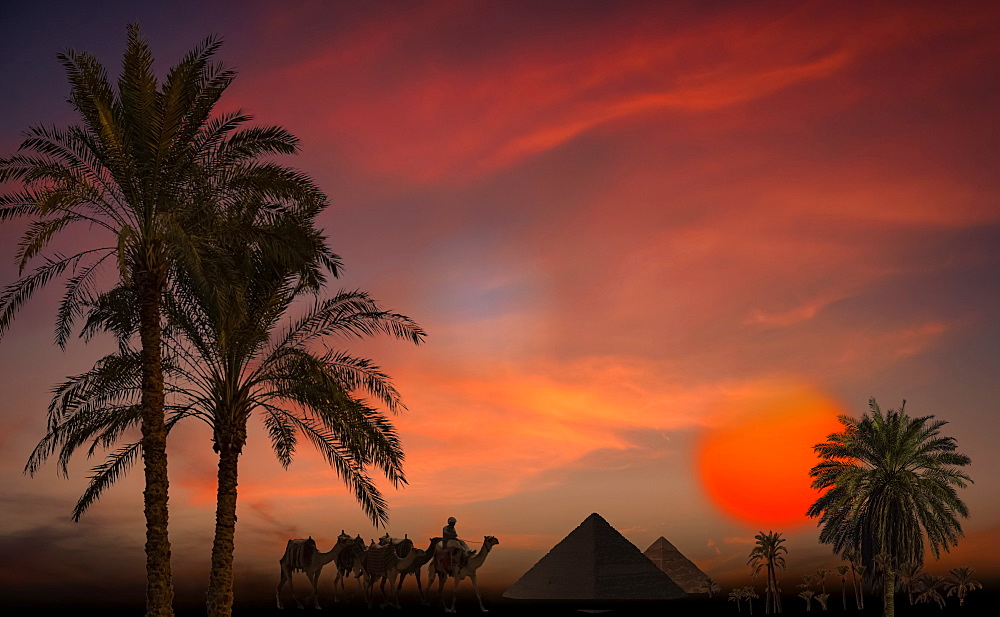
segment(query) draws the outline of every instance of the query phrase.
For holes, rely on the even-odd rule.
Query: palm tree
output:
[[[836,567],[836,572],[840,575],[841,579],[842,587],[842,607],[845,613],[847,609],[846,594],[846,575],[849,570],[849,566],[841,565]]]
[[[762,567],[766,568],[767,580],[765,588],[765,614],[769,614],[773,611],[777,613],[782,612],[777,586],[776,569],[785,569],[785,560],[784,556],[787,552],[787,547],[782,545],[785,541],[780,532],[770,532],[766,534],[762,531],[755,536],[756,544],[750,553],[748,563],[752,568],[753,576],[756,576]]]
[[[329,336],[362,336],[383,333],[421,343],[425,333],[410,318],[383,310],[363,292],[341,292],[329,300],[319,302],[275,337],[275,330],[299,295],[311,290],[298,273],[279,269],[258,251],[247,262],[251,268],[208,294],[184,280],[165,304],[170,326],[165,337],[170,391],[174,402],[171,423],[189,415],[205,421],[213,430],[215,450],[219,453],[217,514],[208,597],[208,615],[231,615],[233,596],[232,570],[236,516],[238,460],[245,442],[249,416],[258,414],[269,432],[276,455],[287,468],[297,445],[297,431],[311,440],[354,493],[367,515],[377,526],[388,521],[387,505],[365,470],[372,465],[378,467],[395,487],[405,482],[402,470],[403,452],[392,425],[385,416],[352,393],[364,389],[394,412],[403,407],[398,393],[381,370],[370,361],[329,349],[321,354],[314,349]],[[91,373],[71,379],[57,391],[59,414],[50,415],[52,430],[36,451],[43,454],[62,443],[64,453],[95,433],[93,425],[79,422],[101,404],[111,410],[126,408],[135,394],[129,379],[136,369],[127,365],[134,354],[122,353],[110,362],[119,372],[103,380],[94,377],[108,366],[107,359]],[[140,444],[134,442],[116,451],[96,470],[89,488],[76,507],[79,516],[123,473]],[[102,295],[91,312],[87,327],[112,329],[121,339],[127,292]],[[226,310],[234,300],[226,295],[241,297],[246,307],[241,311]],[[114,426],[104,430],[118,431],[130,419],[126,413]],[[101,418],[109,422],[115,414],[106,412]],[[79,435],[82,425],[90,434]]]
[[[922,591],[917,598],[917,603],[926,603],[935,602],[942,610],[945,606],[945,600],[938,590],[942,587],[945,581],[942,577],[924,573],[921,577],[921,583]]]
[[[982,585],[979,581],[972,579],[973,569],[968,567],[960,567],[951,570],[945,581],[944,585],[947,590],[947,596],[957,595],[960,606],[964,606],[964,602],[968,592],[977,589],[982,589]]]
[[[866,582],[869,577],[867,576],[869,568],[866,566],[859,563],[856,567],[856,572],[862,577],[857,582],[857,586],[860,593],[861,604],[860,604],[862,611],[865,606],[865,600],[864,600],[866,591],[870,591],[871,588],[866,589]],[[860,559],[859,555],[856,559]]]
[[[816,581],[820,584],[822,589],[822,593],[826,593],[825,584],[825,580],[829,571],[825,569],[820,569],[815,572],[814,576]]]
[[[61,230],[86,227],[89,237],[105,236],[105,241],[71,255],[47,257],[42,265],[5,288],[0,298],[0,336],[7,331],[15,314],[35,292],[53,279],[68,276],[56,323],[56,343],[64,347],[105,266],[115,266],[121,283],[133,290],[135,331],[139,342],[138,407],[145,485],[147,616],[172,616],[166,444],[167,427],[162,364],[162,302],[176,268],[182,264],[197,278],[207,250],[215,239],[214,213],[233,201],[261,201],[261,206],[276,211],[302,206],[314,212],[325,205],[325,197],[310,181],[296,172],[270,162],[257,162],[261,156],[296,152],[297,140],[279,127],[241,128],[251,118],[242,112],[213,115],[215,105],[236,74],[211,60],[221,43],[212,36],[187,54],[159,83],[154,74],[152,54],[137,25],[129,25],[121,75],[115,86],[95,56],[70,50],[58,56],[70,81],[70,101],[82,123],[66,128],[31,126],[18,154],[0,159],[0,181],[21,185],[0,195],[0,220],[28,217],[32,220],[16,254],[22,274],[29,261],[40,256]],[[324,248],[317,257],[335,270],[339,262]]]
[[[738,609],[738,613],[741,613],[741,607],[740,602],[743,598],[744,594],[744,589],[740,588],[731,590],[728,595],[728,600],[735,602]]]
[[[812,599],[815,593],[811,590],[807,589],[797,594],[804,600],[806,604],[806,608],[807,612],[811,611]]]
[[[962,532],[959,517],[968,517],[968,510],[955,488],[964,488],[972,479],[958,468],[970,464],[970,458],[959,453],[954,438],[939,436],[939,430],[946,422],[933,420],[933,416],[912,418],[905,413],[905,401],[899,411],[883,412],[872,398],[869,403],[870,411],[860,419],[844,416],[839,417],[844,432],[830,434],[825,442],[814,446],[822,460],[810,472],[813,487],[825,491],[808,510],[809,517],[820,517],[820,542],[832,544],[835,554],[851,547],[859,552],[863,564],[871,567],[870,576],[881,576],[885,617],[892,617],[896,570],[904,562],[923,563],[925,538],[935,556],[955,545]]]
[[[860,610],[864,609],[863,589],[857,578],[857,574],[863,574],[863,567],[859,563],[860,558],[855,550],[847,546],[841,553],[841,557],[848,562],[852,575],[852,579],[856,608]]]
[[[898,571],[899,583],[906,591],[908,595],[910,605],[914,605],[915,597],[919,592],[920,588],[921,580],[924,575],[922,569],[922,565],[911,562],[906,562],[900,566]]]
[[[759,599],[759,596],[756,592],[752,586],[746,586],[741,589],[742,595],[746,599],[749,609],[749,614],[752,615],[753,614],[752,607],[752,599]]]
[[[713,594],[722,591],[719,585],[712,577],[706,577],[702,583],[701,588],[703,590],[707,593],[709,598],[712,598]]]

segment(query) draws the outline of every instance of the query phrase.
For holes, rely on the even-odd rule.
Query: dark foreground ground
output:
[[[746,604],[739,613],[734,603],[721,599],[698,598],[655,602],[627,603],[601,602],[541,602],[515,601],[502,598],[498,593],[484,594],[484,600],[491,617],[526,617],[542,615],[582,617],[595,614],[613,617],[636,615],[660,615],[668,617],[749,617]],[[358,602],[342,603],[324,603],[322,610],[287,608],[281,612],[269,604],[236,605],[233,617],[389,617],[393,616],[436,617],[444,614],[437,602],[430,606],[420,606],[416,598],[403,596],[403,610],[374,608],[370,611]],[[980,590],[970,594],[964,607],[959,607],[956,598],[948,598],[948,605],[943,610],[934,605],[925,604],[910,606],[905,596],[899,594],[896,601],[896,617],[991,617],[1000,614],[1000,593]],[[99,617],[141,617],[144,611],[141,606],[118,606],[90,602],[58,606],[41,598],[37,606],[0,606],[0,615],[19,615],[43,617],[78,617],[85,615]],[[830,610],[823,613],[815,603],[808,617],[877,617],[881,615],[881,601],[877,598],[869,598],[862,613],[851,608],[845,613],[841,608],[838,598],[831,598]],[[474,593],[469,589],[459,593],[457,612],[461,615],[480,615]],[[786,597],[783,604],[783,615],[806,615],[804,601],[796,597]],[[190,605],[177,607],[176,617],[201,617],[205,608]],[[753,616],[763,615],[763,603],[759,599],[753,608]]]

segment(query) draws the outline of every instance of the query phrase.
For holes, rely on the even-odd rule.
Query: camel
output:
[[[361,536],[349,541],[338,557],[335,563],[337,570],[337,574],[333,583],[334,595],[335,602],[339,602],[338,585],[346,598],[346,579],[353,575],[358,581],[358,592],[363,595],[364,589],[361,579],[362,571],[362,558],[367,549]]]
[[[442,538],[431,538],[429,547],[425,550],[415,549],[416,557],[410,567],[400,570],[400,576],[397,588],[397,594],[402,589],[403,583],[407,575],[412,574],[415,576],[422,605],[428,604],[425,599],[425,594],[422,588],[421,577],[421,569],[425,565],[433,558],[436,545]]]
[[[337,558],[351,538],[343,530],[332,550],[325,553],[318,551],[315,541],[310,536],[306,539],[293,539],[288,541],[284,554],[279,561],[280,569],[280,581],[276,589],[276,600],[278,609],[283,609],[280,594],[286,580],[299,608],[304,608],[303,604],[295,595],[292,574],[297,571],[301,571],[305,573],[312,587],[312,593],[305,600],[313,599],[314,608],[320,609],[318,597],[318,578],[323,566]]]
[[[433,560],[429,569],[428,586],[432,584],[436,575],[440,577],[439,588],[439,594],[445,612],[454,613],[457,596],[458,585],[461,580],[467,577],[471,579],[482,612],[489,612],[483,604],[476,576],[477,569],[482,566],[489,554],[493,546],[499,544],[499,540],[493,536],[485,536],[482,550],[471,552],[457,564],[453,564],[450,550],[440,545],[436,548]],[[443,588],[446,580],[450,575],[454,580],[454,590],[451,607],[446,606],[443,593]]]
[[[383,595],[383,602],[379,608],[384,608],[388,605],[389,601],[385,588],[387,581],[393,594],[393,603],[396,608],[402,608],[398,600],[398,591],[396,587],[397,578],[401,570],[409,568],[417,556],[411,540],[405,538],[397,543],[388,542],[380,546],[370,545],[362,558],[362,568],[364,572],[366,593],[368,608],[372,607],[375,582],[381,581],[380,589]]]

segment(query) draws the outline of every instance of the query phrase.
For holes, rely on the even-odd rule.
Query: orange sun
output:
[[[845,412],[833,400],[814,389],[798,386],[784,387],[745,395],[731,401],[720,415],[721,424],[704,432],[697,453],[697,463],[702,484],[714,503],[727,514],[743,522],[761,526],[788,526],[807,522],[806,511],[820,493],[810,487],[809,471],[818,461],[812,447],[842,427],[836,417]]]

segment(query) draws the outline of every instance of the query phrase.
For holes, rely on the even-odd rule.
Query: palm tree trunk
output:
[[[863,604],[860,599],[858,582],[855,569],[852,563],[851,571],[852,573],[853,586],[853,590],[855,599],[856,610],[860,610],[863,608]]]
[[[146,570],[147,576],[146,617],[172,617],[173,592],[170,561],[171,554],[168,536],[168,487],[166,441],[167,434],[164,415],[164,389],[162,367],[160,308],[163,277],[152,273],[140,273],[136,278],[139,300],[142,384],[142,411],[141,426],[145,487],[143,494],[146,525]]]
[[[207,617],[227,617],[231,616],[234,597],[233,588],[233,562],[235,546],[234,542],[236,521],[238,462],[246,434],[244,426],[242,431],[235,430],[221,439],[217,436],[216,443],[219,453],[216,525],[212,553],[210,579],[207,594]]]
[[[883,617],[894,617],[894,602],[895,580],[895,573],[890,570],[886,570],[884,577],[884,583],[883,598],[884,604],[883,613]]]

